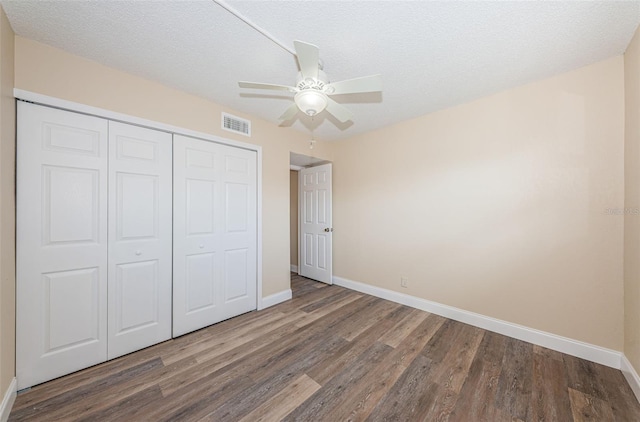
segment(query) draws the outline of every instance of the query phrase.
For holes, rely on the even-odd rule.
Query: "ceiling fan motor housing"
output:
[[[294,100],[300,110],[309,116],[313,116],[323,111],[327,105],[327,97],[325,93],[329,83],[326,73],[321,70],[318,70],[318,78],[304,77],[300,71],[298,75],[296,87],[298,91],[294,97]]]

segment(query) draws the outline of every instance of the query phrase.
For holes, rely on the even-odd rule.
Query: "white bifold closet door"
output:
[[[18,102],[17,183],[17,370],[18,388],[22,389],[168,339],[171,333],[171,152],[171,134],[108,121],[103,119],[22,102]]]
[[[256,152],[232,147],[178,135],[174,135],[174,221],[173,282],[173,337],[181,335],[246,312],[256,309],[257,283],[257,251]]]
[[[172,134],[116,122],[109,122],[109,165],[108,272],[108,358],[111,359],[171,338],[172,238]]]
[[[17,142],[17,297],[16,355],[18,390],[104,361],[107,357],[107,234],[108,120],[76,114],[18,101]]]

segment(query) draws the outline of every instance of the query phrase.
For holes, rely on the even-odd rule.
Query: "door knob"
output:
[[[333,228],[326,228],[325,227],[324,232],[333,232]]]

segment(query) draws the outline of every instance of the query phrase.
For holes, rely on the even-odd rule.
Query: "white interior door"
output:
[[[108,358],[111,359],[171,338],[172,256],[172,134],[117,122],[109,122],[109,164],[108,295]]]
[[[246,312],[256,309],[257,281],[257,173],[256,152],[178,135],[174,135],[174,194],[173,337],[178,336]]]
[[[300,232],[299,246],[300,252],[298,270],[300,275],[332,285],[332,163],[306,168],[299,171],[299,216]]]
[[[107,120],[49,108],[18,101],[17,138],[17,321],[16,358],[18,389],[22,389],[106,360],[107,354]]]

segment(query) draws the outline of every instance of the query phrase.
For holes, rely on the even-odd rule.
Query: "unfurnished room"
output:
[[[0,421],[491,421],[640,421],[640,1],[472,1],[0,0]]]

